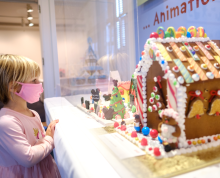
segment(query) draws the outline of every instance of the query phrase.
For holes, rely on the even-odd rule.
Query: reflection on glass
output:
[[[60,74],[60,84],[62,96],[81,94],[89,94],[93,88],[98,88],[103,92],[108,91],[109,82],[111,81],[110,71],[119,71],[120,77],[122,81],[129,81],[134,70],[130,70],[130,62],[135,60],[134,25],[134,21],[133,8],[131,13],[128,8],[133,6],[133,0],[111,0],[103,1],[75,0],[70,1],[66,0],[55,0],[56,27],[57,33],[57,38],[58,54]]]

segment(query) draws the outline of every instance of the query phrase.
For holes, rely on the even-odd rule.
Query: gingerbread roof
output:
[[[132,82],[128,81],[124,81],[126,82],[120,82],[118,85],[118,87],[120,87],[124,89],[125,90],[129,90],[130,88],[130,83]]]
[[[203,27],[199,27],[197,30],[197,34],[196,36],[192,33],[189,32],[189,27],[186,37],[184,34],[180,35],[176,31],[176,36],[164,38],[161,38],[160,33],[152,33],[150,38],[147,41],[144,47],[145,49],[142,53],[141,61],[139,62],[138,66],[135,71],[135,75],[145,75],[147,72],[153,61],[158,61],[165,73],[165,77],[167,77],[167,73],[173,74],[170,76],[176,79],[175,84],[180,85],[185,85],[193,83],[200,81],[204,81],[212,79],[220,79],[220,51],[218,46],[207,37],[204,32],[201,36],[198,33],[198,29]],[[168,28],[173,28],[172,26]]]

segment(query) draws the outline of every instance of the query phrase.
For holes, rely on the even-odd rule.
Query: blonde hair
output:
[[[34,61],[22,56],[7,54],[3,54],[5,55],[0,55],[0,101],[2,101],[6,105],[11,98],[11,94],[9,88],[9,83],[12,82],[12,88],[17,89],[18,85],[20,85],[15,82],[19,82],[23,83],[35,77],[39,77],[40,73],[40,69],[39,65],[35,62]]]

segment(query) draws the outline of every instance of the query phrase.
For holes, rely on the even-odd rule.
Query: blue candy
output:
[[[150,128],[148,127],[143,127],[142,130],[143,135],[147,136],[147,134],[148,136],[150,132]]]
[[[187,32],[187,38],[191,38],[191,33],[189,32]]]
[[[142,55],[140,58],[140,62],[142,59]]]
[[[163,141],[158,135],[158,140],[162,145]]]

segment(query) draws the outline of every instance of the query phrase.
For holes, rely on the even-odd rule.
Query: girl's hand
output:
[[[55,130],[55,128],[56,124],[60,121],[59,120],[55,120],[51,122],[48,126],[47,130],[46,131],[46,135],[51,136],[53,138]]]

